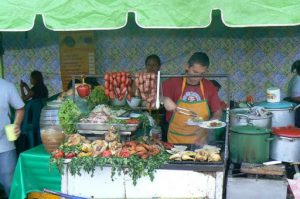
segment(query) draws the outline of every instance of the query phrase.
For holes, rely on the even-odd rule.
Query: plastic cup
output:
[[[161,129],[156,127],[154,128],[152,128],[150,132],[150,134],[154,140],[155,139],[160,140],[161,138]]]
[[[10,124],[5,126],[5,130],[8,141],[13,141],[17,140],[17,136],[16,136],[14,128],[14,124]]]

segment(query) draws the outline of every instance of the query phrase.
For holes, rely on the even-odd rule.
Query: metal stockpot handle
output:
[[[248,121],[249,118],[250,117],[244,114],[237,114],[235,115],[241,118],[246,118]]]
[[[278,137],[278,139],[285,140],[292,142],[296,139],[292,138],[286,137],[280,137],[282,136]]]
[[[268,142],[272,141],[276,138],[270,137],[268,139],[267,137],[265,141]]]
[[[295,106],[293,110],[294,110],[294,111],[300,107],[300,104],[296,105],[298,106]]]
[[[236,114],[236,116],[240,117],[237,119],[246,118],[248,124],[252,124],[250,121],[250,119],[248,115],[242,114]]]

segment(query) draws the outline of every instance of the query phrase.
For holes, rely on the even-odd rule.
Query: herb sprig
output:
[[[111,166],[111,178],[113,181],[115,175],[127,174],[131,177],[134,185],[136,185],[138,179],[144,176],[149,176],[152,182],[154,178],[155,171],[164,164],[167,163],[169,155],[165,151],[161,151],[160,153],[154,156],[151,156],[147,159],[141,159],[135,155],[133,155],[128,158],[110,157],[111,158],[97,157],[88,157],[90,156],[72,158],[68,165],[71,175],[79,175],[80,177],[82,170],[88,173],[92,176],[94,175],[95,169],[98,165],[102,170],[104,166]],[[63,161],[59,161],[56,159],[51,159],[51,164],[57,166],[60,172],[62,172],[65,165],[67,165]]]

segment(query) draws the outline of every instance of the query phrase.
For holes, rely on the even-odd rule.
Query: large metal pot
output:
[[[58,117],[59,107],[56,107],[46,106],[42,109],[40,117],[40,125],[41,127],[50,126],[59,126],[59,119]]]
[[[259,116],[251,115],[250,113],[250,109],[248,108],[235,108],[237,109],[232,109],[230,112],[230,124],[232,127],[237,126],[245,125],[250,124],[254,124],[252,125],[264,128],[269,128],[270,130],[272,123],[272,113],[269,114],[265,116]]]
[[[230,158],[232,162],[239,163],[245,162],[252,163],[262,163],[269,160],[269,149],[270,133],[270,129],[263,128],[250,125],[244,126],[238,126],[230,128]]]
[[[272,127],[295,126],[295,110],[300,107],[300,105],[296,106],[296,104],[290,102],[284,101],[282,101],[277,103],[272,103],[264,102],[259,104],[259,106],[261,106],[273,113],[272,123]]]
[[[271,159],[286,162],[300,162],[300,129],[291,127],[284,127],[286,128],[281,128],[273,129],[273,133],[272,137],[273,139],[271,142],[271,150],[270,155]]]

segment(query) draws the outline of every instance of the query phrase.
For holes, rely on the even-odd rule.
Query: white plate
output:
[[[123,120],[127,120],[131,118],[129,117],[116,117],[116,119]]]
[[[199,126],[200,127],[208,129],[216,129],[221,128],[226,126],[226,123],[218,120],[211,120],[209,121],[205,121],[200,123]],[[220,125],[216,126],[211,126],[211,123],[215,123],[216,122]]]
[[[194,122],[190,120],[186,121],[188,122],[184,122],[188,125],[191,126],[198,126],[203,122]]]
[[[137,113],[130,113],[129,117],[130,116],[132,118],[137,118],[141,116],[141,114]]]
[[[47,104],[48,107],[56,108],[60,108],[61,106],[61,104]]]

